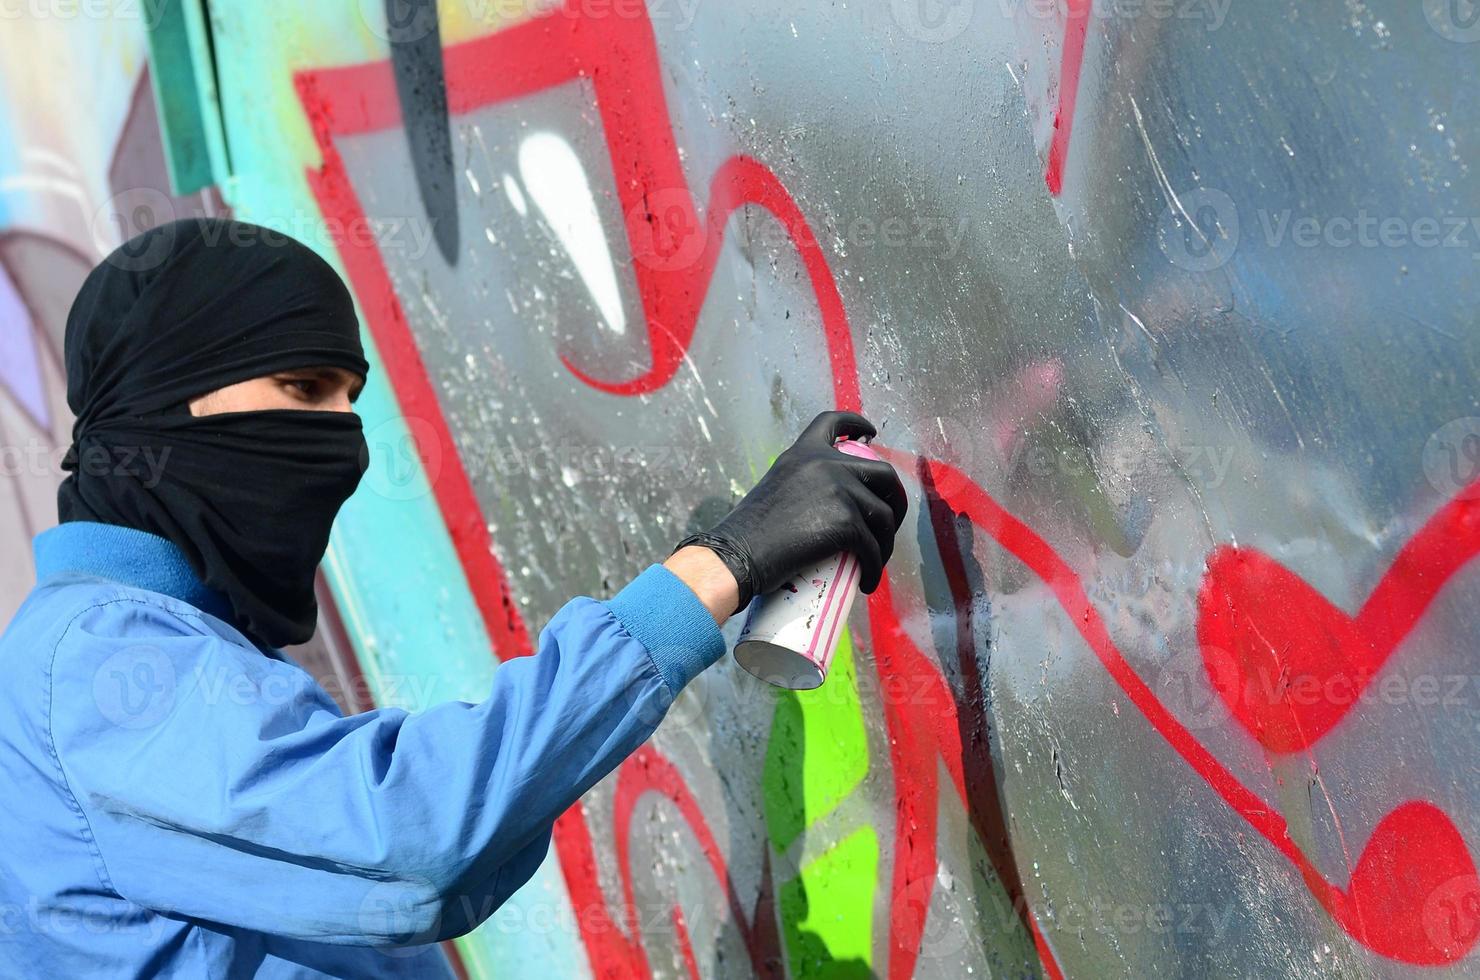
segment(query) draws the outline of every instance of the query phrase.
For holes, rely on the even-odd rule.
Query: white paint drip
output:
[[[596,204],[584,167],[571,146],[565,139],[553,133],[537,132],[523,139],[518,152],[520,176],[529,193],[558,237],[592,296],[608,327],[616,334],[626,333],[627,322],[606,235],[597,212]]]

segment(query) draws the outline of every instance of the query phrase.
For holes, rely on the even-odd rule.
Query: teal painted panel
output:
[[[149,53],[157,107],[173,192],[177,195],[194,194],[224,179],[229,170],[225,156],[215,82],[215,72],[207,25],[198,0],[166,0],[159,9],[157,17],[147,23]]]

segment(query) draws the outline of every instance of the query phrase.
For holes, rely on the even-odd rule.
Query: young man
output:
[[[37,585],[0,640],[0,783],[7,801],[0,818],[0,976],[381,977],[446,975],[436,941],[468,932],[529,878],[546,855],[554,819],[647,739],[681,688],[725,651],[718,624],[810,563],[844,548],[861,556],[866,592],[877,585],[905,511],[905,494],[890,466],[836,452],[836,437],[873,435],[869,422],[847,412],[820,415],[728,517],[645,571],[608,602],[573,598],[541,632],[536,655],[500,665],[486,701],[445,703],[415,714],[389,708],[343,718],[329,695],[276,649],[311,637],[317,615],[312,582],[337,511],[358,485],[368,453],[352,404],[367,373],[350,295],[329,265],[292,239],[237,221],[168,224],[135,239],[90,274],[67,325],[68,400],[77,418],[59,503],[60,526],[36,538]],[[366,946],[401,946],[393,956]]]

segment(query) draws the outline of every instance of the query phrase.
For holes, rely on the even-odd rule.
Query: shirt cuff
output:
[[[605,604],[622,625],[646,648],[674,697],[696,676],[724,655],[725,641],[712,615],[688,586],[663,565],[653,564]]]

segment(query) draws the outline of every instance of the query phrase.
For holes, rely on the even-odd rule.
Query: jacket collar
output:
[[[34,552],[38,582],[69,573],[82,574],[173,597],[230,623],[234,621],[231,605],[225,595],[206,586],[191,567],[183,552],[167,539],[137,529],[92,522],[68,522],[48,530],[35,537]]]

